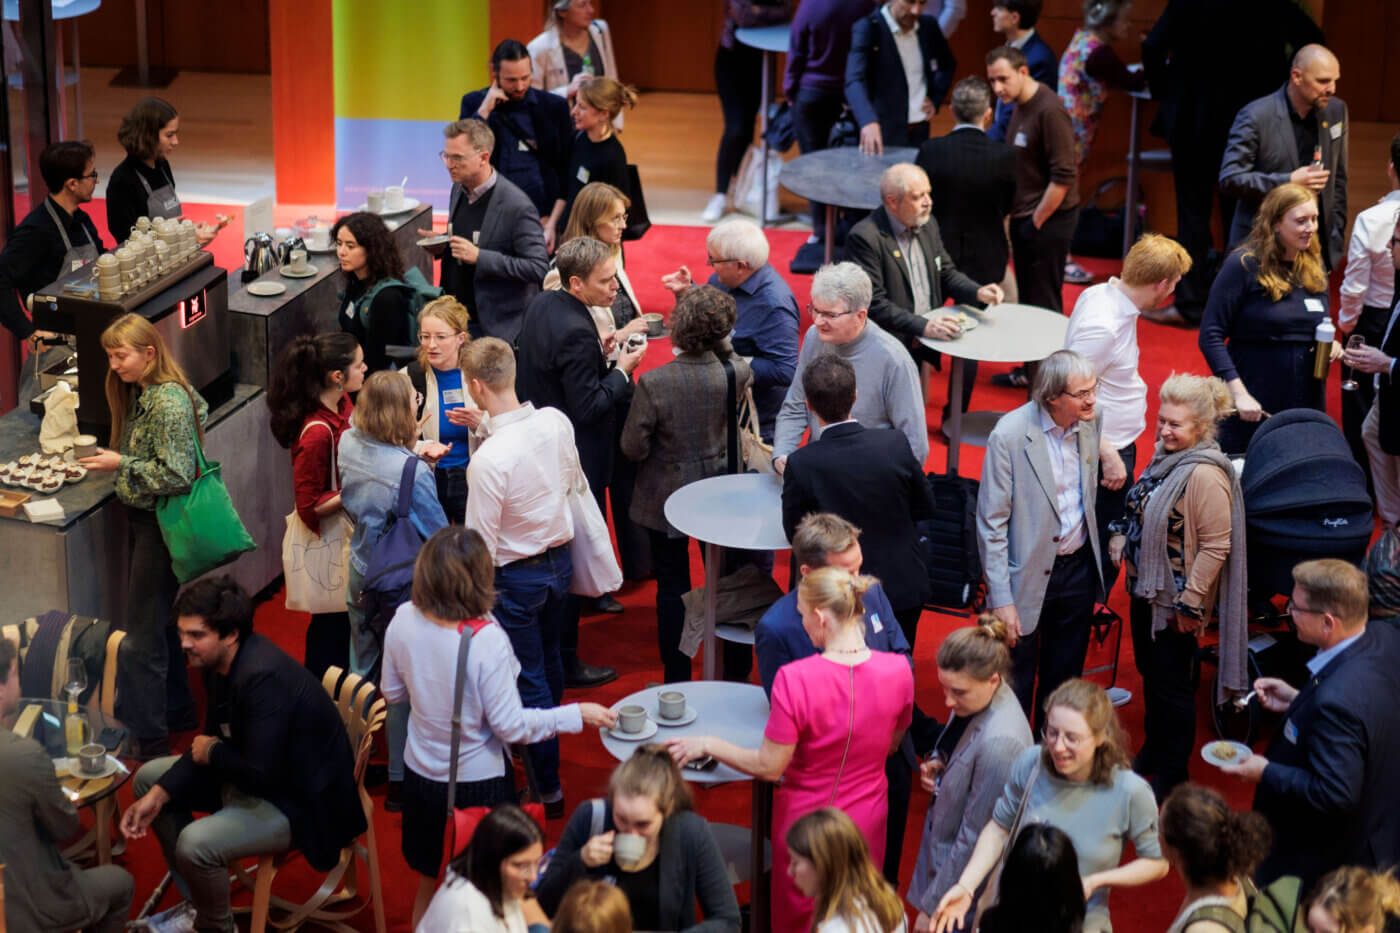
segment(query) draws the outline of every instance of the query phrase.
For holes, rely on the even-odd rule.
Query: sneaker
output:
[[[726,194],[718,193],[713,195],[702,212],[701,218],[704,223],[715,223],[723,217],[727,204]]]
[[[594,611],[609,614],[619,614],[625,611],[625,607],[611,594],[604,594],[595,600],[593,606]]]
[[[153,933],[194,933],[195,927],[196,912],[194,907],[189,901],[182,901],[172,908],[147,918],[145,922],[145,928]]]
[[[1067,283],[1077,285],[1086,285],[1092,283],[1096,277],[1075,262],[1071,260],[1065,263],[1063,280]]]

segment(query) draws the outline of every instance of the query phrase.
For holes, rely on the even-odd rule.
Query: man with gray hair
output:
[[[900,341],[867,317],[873,292],[868,274],[852,261],[823,266],[812,279],[810,312],[814,322],[802,345],[794,377],[779,412],[773,450],[775,470],[782,474],[788,456],[799,447],[805,428],[814,439],[822,433],[815,415],[808,409],[801,373],[821,353],[835,353],[850,362],[856,373],[857,397],[849,418],[868,428],[892,427],[905,434],[917,462],[922,466],[929,453],[926,421],[917,370],[911,356]]]
[[[795,374],[798,358],[800,318],[796,299],[785,281],[768,262],[770,246],[762,229],[748,218],[730,218],[712,228],[706,238],[707,264],[715,270],[707,283],[733,296],[738,313],[731,341],[734,350],[749,360],[754,378],[753,392],[762,436],[767,442],[773,439],[777,414]],[[688,267],[682,266],[673,273],[662,277],[663,284],[678,297],[695,285]]]
[[[1091,362],[1073,351],[1060,349],[1038,366],[1030,402],[1002,417],[988,437],[976,514],[980,553],[987,582],[989,611],[1004,621],[1018,640],[1012,650],[1013,686],[1028,716],[1043,722],[1043,701],[1059,684],[1082,673],[1094,604],[1103,593],[1095,504],[1098,475],[1100,416],[1096,410],[1097,379]]]

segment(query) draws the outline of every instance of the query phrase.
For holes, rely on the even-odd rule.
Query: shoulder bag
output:
[[[282,544],[282,557],[286,590],[285,604],[288,610],[313,613],[333,613],[346,611],[346,593],[348,578],[348,557],[353,525],[343,508],[321,518],[319,534],[311,530],[294,509],[286,518],[286,528]],[[340,488],[337,468],[334,430],[325,421],[317,420],[305,424],[300,435],[319,424],[331,434],[330,490],[338,492]]]
[[[726,408],[728,423],[729,473],[745,472],[772,473],[772,445],[765,443],[758,428],[758,420],[751,387],[746,387],[742,400],[737,395],[737,377],[730,359],[724,357],[721,361],[725,370],[727,386]]]
[[[1010,852],[1015,843],[1022,825],[1029,798],[1040,773],[1041,759],[1037,753],[1031,773],[1026,784],[1006,843],[995,867],[986,884],[983,895],[977,902],[977,918],[979,922],[985,911],[999,901],[999,882]]]
[[[198,428],[198,414],[191,395],[190,400],[195,429],[196,476],[187,492],[162,498],[156,504],[155,513],[163,539],[171,558],[172,569],[178,582],[183,584],[234,560],[241,554],[256,549],[256,543],[248,533],[232,503],[220,474],[220,464],[205,460]]]
[[[565,496],[572,519],[574,536],[569,546],[573,568],[570,593],[578,596],[595,597],[614,592],[622,586],[623,578],[606,523],[579,463],[574,448],[570,445],[561,468],[561,476],[566,477]]]

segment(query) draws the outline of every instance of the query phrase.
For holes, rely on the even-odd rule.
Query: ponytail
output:
[[[326,388],[329,375],[334,372],[348,370],[352,364],[358,344],[352,335],[341,331],[316,335],[297,335],[279,356],[267,392],[267,402],[270,412],[272,433],[282,447],[290,448],[298,437],[307,416],[319,406],[321,392]]]
[[[939,647],[936,664],[944,671],[965,673],[977,681],[987,681],[999,674],[1004,682],[1009,678],[1011,670],[1010,646],[1015,642],[1006,623],[990,613],[984,613],[978,617],[976,625],[955,630]]]

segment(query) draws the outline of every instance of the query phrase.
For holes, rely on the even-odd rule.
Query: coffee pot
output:
[[[280,242],[277,247],[277,262],[281,265],[288,265],[291,260],[291,254],[293,250],[302,249],[306,249],[305,242],[299,237],[294,235],[288,237]]]
[[[271,235],[265,232],[260,232],[254,234],[245,241],[245,266],[240,280],[245,283],[252,281],[280,264],[278,252]]]

